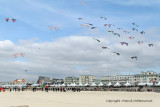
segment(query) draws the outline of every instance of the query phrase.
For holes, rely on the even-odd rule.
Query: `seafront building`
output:
[[[87,83],[90,85],[94,82],[95,82],[96,78],[96,76],[90,75],[81,75],[79,81],[79,83],[82,83],[83,85]]]
[[[108,84],[110,82],[114,84],[118,82],[122,85],[126,83],[127,82],[128,82],[133,85],[134,85],[134,78],[135,80],[134,75],[118,75],[116,76],[102,76],[101,78],[101,82],[102,80],[103,84]]]
[[[64,82],[64,80],[62,79],[52,78],[51,83],[52,84],[63,84]]]
[[[72,77],[66,77],[64,81],[64,82],[66,85],[75,83],[76,84],[78,85],[79,83],[79,78],[71,76]]]
[[[37,83],[42,85],[50,82],[50,77],[40,76],[39,77]]]
[[[141,72],[141,74],[129,75],[124,75],[110,76],[102,76],[101,79],[104,84],[108,84],[110,82],[114,84],[117,82],[118,82],[122,85],[123,85],[127,82],[128,82],[132,85],[138,85],[140,83],[158,83],[160,80],[160,74],[155,73],[157,72],[150,71],[146,71],[148,72]]]
[[[157,72],[150,71],[146,71],[148,72],[141,72],[141,74],[137,74],[133,76],[135,76],[135,84],[142,83],[154,83],[159,82],[159,74],[155,73]]]

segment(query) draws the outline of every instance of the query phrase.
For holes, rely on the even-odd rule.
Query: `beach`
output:
[[[34,92],[30,91],[16,92],[12,91],[12,92],[7,91],[5,92],[1,92],[0,95],[0,107],[159,107],[160,103],[160,93],[150,92],[102,92],[92,91],[74,92],[51,92],[53,91],[45,92],[40,91]]]

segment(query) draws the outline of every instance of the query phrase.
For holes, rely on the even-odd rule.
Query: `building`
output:
[[[79,83],[79,78],[71,76],[72,77],[66,77],[64,81],[64,82],[66,85],[74,83],[78,85]]]
[[[39,77],[37,83],[41,84],[42,85],[50,82],[50,77],[40,76]]]
[[[156,72],[150,71],[146,71],[148,72],[141,72],[141,74],[136,74],[135,77],[135,84],[137,85],[139,83],[154,83],[159,82],[159,76]]]
[[[131,83],[130,84],[134,85],[134,75],[118,75],[116,76],[102,76],[101,78],[101,82],[102,80],[103,84],[108,84],[110,81],[113,85],[114,84],[118,82],[122,84],[122,85],[126,83],[127,82]]]
[[[79,83],[86,84],[87,82],[90,86],[94,81],[95,83],[96,77],[97,76],[90,75],[81,75],[79,81]]]
[[[121,83],[121,85],[126,84],[124,83],[128,82],[132,85],[138,85],[138,83],[158,83],[160,80],[160,74],[155,73],[157,72],[150,71],[146,71],[148,72],[141,72],[141,74],[129,75],[124,75],[110,76],[103,76],[102,75],[101,80],[104,84],[108,84],[110,81],[113,85],[114,84],[117,82]]]
[[[64,82],[64,80],[62,79],[52,78],[51,83],[52,84],[63,84]]]

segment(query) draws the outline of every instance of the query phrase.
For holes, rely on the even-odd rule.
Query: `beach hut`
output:
[[[115,85],[114,83],[114,87],[120,87],[121,86],[118,81]]]
[[[91,85],[92,86],[97,86],[94,81]]]
[[[111,82],[110,82],[106,85],[108,86],[112,86]]]
[[[127,83],[123,85],[127,87],[130,86],[131,86],[131,84],[127,82]]]
[[[87,83],[83,86],[89,86],[89,84]]]
[[[103,86],[103,83],[101,81],[100,84],[97,86]]]

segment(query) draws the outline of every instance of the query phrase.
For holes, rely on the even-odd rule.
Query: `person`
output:
[[[11,93],[12,89],[10,86],[10,89],[9,87]]]

